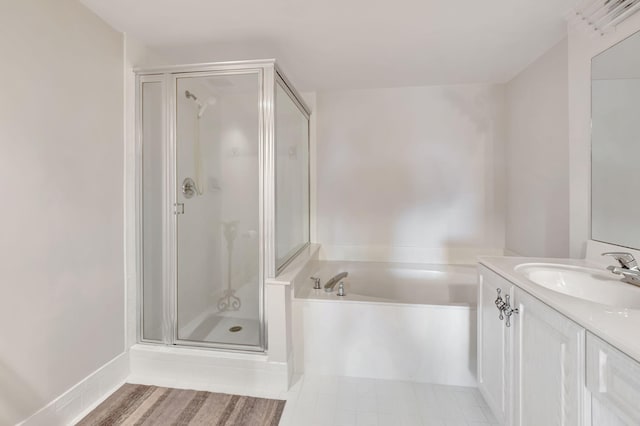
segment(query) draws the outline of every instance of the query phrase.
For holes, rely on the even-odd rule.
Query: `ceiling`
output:
[[[295,0],[80,0],[115,28],[142,42],[175,63],[206,62],[241,59],[276,58],[287,75],[302,90],[316,90],[450,84],[506,82],[566,35],[565,17],[577,0],[319,0],[315,1]]]

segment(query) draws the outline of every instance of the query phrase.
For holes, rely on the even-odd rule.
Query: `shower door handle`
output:
[[[190,199],[191,198],[195,195],[196,191],[196,186],[195,182],[192,178],[188,177],[183,180],[183,181],[181,189],[183,194],[186,199]]]

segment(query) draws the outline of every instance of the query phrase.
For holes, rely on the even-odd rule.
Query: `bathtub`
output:
[[[293,311],[294,368],[301,373],[387,379],[464,386],[475,386],[477,269],[471,265],[422,265],[364,262],[321,261],[315,265],[313,276],[319,277],[323,283],[340,272],[349,272],[344,280],[346,296],[337,296],[338,285],[331,293],[313,289],[313,280],[301,281],[294,290]]]

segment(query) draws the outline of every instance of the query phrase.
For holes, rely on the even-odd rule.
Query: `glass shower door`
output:
[[[261,86],[261,74],[257,71],[244,71],[240,73],[216,73],[192,75],[183,74],[176,78],[176,136],[177,268],[175,341],[179,343],[247,349],[259,348],[263,345],[261,321],[262,309],[260,262],[260,219],[259,198],[260,194],[259,145]]]

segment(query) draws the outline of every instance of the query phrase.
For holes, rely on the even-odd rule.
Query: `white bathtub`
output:
[[[401,380],[475,387],[476,315],[477,272],[474,265],[412,265],[387,263],[322,261],[317,264],[314,275],[320,277],[323,284],[331,277],[340,272],[349,272],[348,278],[344,278],[346,297],[337,296],[337,288],[331,293],[313,289],[312,279],[299,283],[295,290],[294,308],[294,344],[296,369],[307,374],[319,374]]]

